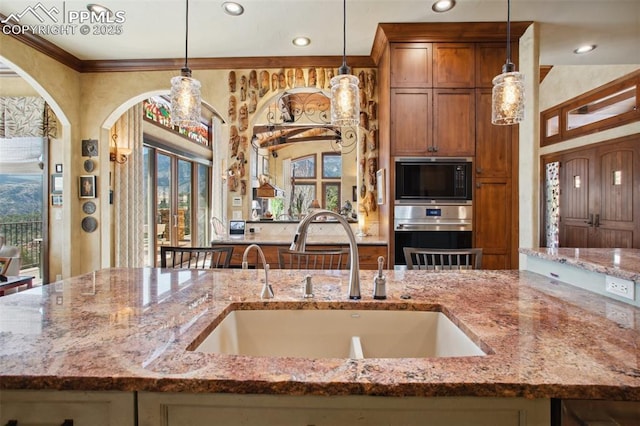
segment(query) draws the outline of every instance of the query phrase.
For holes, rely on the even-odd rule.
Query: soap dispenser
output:
[[[382,273],[384,262],[384,256],[379,256],[377,260],[378,262],[378,271],[377,276],[374,277],[374,289],[373,298],[377,300],[382,300],[386,299],[386,279]]]

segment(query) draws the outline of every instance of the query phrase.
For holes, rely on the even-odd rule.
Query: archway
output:
[[[28,173],[35,178],[34,185],[38,186],[40,195],[39,200],[40,223],[26,223],[16,227],[12,232],[14,240],[8,243],[20,244],[23,255],[23,268],[34,266],[27,272],[37,277],[36,282],[47,283],[64,275],[70,275],[70,244],[70,211],[68,207],[71,200],[70,191],[63,191],[64,182],[69,182],[71,173],[66,165],[71,163],[71,149],[65,149],[71,145],[71,126],[69,118],[58,101],[28,72],[4,56],[0,56],[0,62],[16,75],[16,80],[31,88],[38,98],[44,99],[47,108],[56,116],[55,134],[43,134],[41,145],[41,156],[39,169],[24,167],[18,172],[13,169],[13,173]],[[19,93],[2,92],[1,96],[20,96]],[[22,140],[18,143],[27,143],[26,138],[16,138]],[[37,175],[33,174],[32,169],[37,170]],[[11,172],[10,167],[5,170]],[[49,225],[55,222],[55,226]]]

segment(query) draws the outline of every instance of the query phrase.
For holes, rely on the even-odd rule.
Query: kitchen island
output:
[[[407,400],[427,401],[462,398],[472,408],[476,401],[489,401],[493,408],[511,400],[534,405],[534,411],[547,413],[550,398],[640,401],[639,309],[526,271],[471,271],[451,272],[387,271],[387,300],[372,300],[374,271],[361,271],[362,300],[354,301],[347,298],[348,271],[313,271],[314,299],[303,299],[302,283],[305,272],[273,270],[268,275],[276,296],[270,300],[259,299],[264,270],[218,270],[212,271],[112,268],[0,298],[0,400],[2,417],[15,401],[15,389],[25,395],[52,390],[101,392],[136,395],[140,412],[149,418],[168,409],[168,401],[181,401],[186,406],[202,404],[201,398],[229,398],[242,402],[256,396],[284,401],[288,398],[315,398],[316,403],[340,411],[341,397],[373,398],[375,407],[402,408]],[[231,311],[242,309],[337,309],[441,311],[485,351],[486,356],[385,359],[259,357],[213,354],[189,350]],[[631,314],[634,321],[621,324],[607,314],[613,306]],[[450,404],[451,413],[466,405],[456,402]],[[528,424],[549,424],[545,419]]]

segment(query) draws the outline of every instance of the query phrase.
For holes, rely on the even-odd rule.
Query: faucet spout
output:
[[[349,239],[350,251],[349,297],[350,299],[359,300],[361,296],[359,276],[359,258],[356,237],[348,222],[344,217],[333,211],[320,209],[316,209],[300,221],[293,241],[290,247],[291,250],[300,251],[304,251],[306,247],[306,241],[308,233],[308,227],[315,218],[319,216],[327,216],[335,218],[341,224],[345,230]]]
[[[242,269],[248,269],[248,263],[247,259],[249,251],[253,248],[255,248],[259,255],[261,259],[264,268],[265,274],[265,279],[263,287],[261,293],[261,299],[267,299],[274,298],[274,293],[272,288],[268,281],[269,264],[267,264],[264,254],[260,246],[256,244],[250,244],[245,250],[243,254],[242,265]]]

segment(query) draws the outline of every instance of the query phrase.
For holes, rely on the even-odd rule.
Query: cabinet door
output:
[[[428,89],[391,89],[391,137],[390,142],[392,155],[425,155],[431,152],[432,130],[432,91]]]
[[[403,87],[426,88],[432,86],[432,45],[429,43],[392,43],[390,49],[390,55],[391,61],[390,65],[391,87]]]
[[[136,422],[134,407],[135,403],[133,393],[122,392],[90,391],[86,392],[76,391],[41,391],[3,390],[0,394],[0,424],[4,425],[13,420],[17,421],[17,425],[61,425],[66,420],[70,420],[76,425],[109,426],[133,426]]]
[[[506,178],[511,177],[512,161],[512,136],[517,126],[504,126],[492,125],[491,119],[492,93],[490,89],[476,89],[476,130],[475,171],[476,177],[501,177]]]
[[[433,151],[435,156],[473,156],[475,152],[475,94],[473,89],[435,89],[433,94],[434,112]]]
[[[511,191],[511,179],[504,179],[483,178],[476,180],[476,186],[474,196],[474,247],[483,248],[483,258],[482,263],[483,269],[509,269],[511,264],[511,246],[510,242],[512,231],[511,226],[512,222],[511,207],[512,202]]]
[[[506,61],[507,55],[506,43],[478,43],[476,46],[476,58],[475,65],[476,69],[475,76],[476,87],[489,88],[493,86],[492,79],[502,73],[502,68]],[[517,65],[517,60],[518,44],[512,44],[512,62]]]
[[[475,45],[472,43],[433,43],[433,73],[434,87],[443,88],[473,88],[475,85]]]

